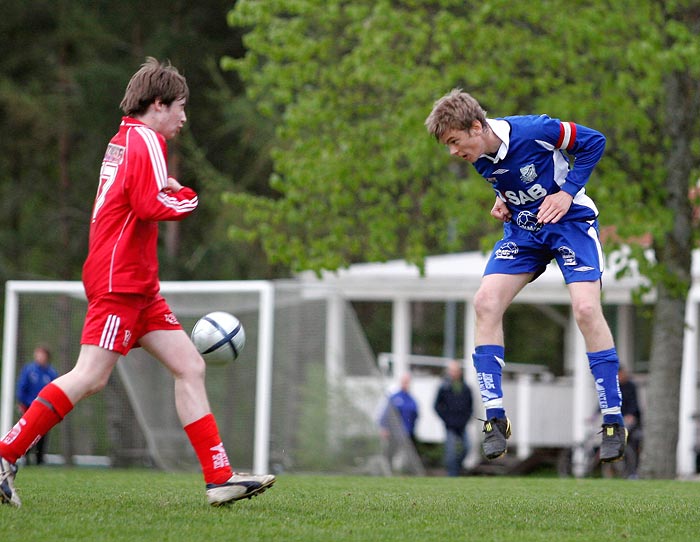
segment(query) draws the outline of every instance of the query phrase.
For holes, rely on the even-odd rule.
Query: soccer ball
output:
[[[220,365],[236,360],[245,345],[245,332],[240,320],[228,312],[216,311],[208,314],[200,318],[194,326],[191,334],[191,338],[197,349],[207,363]]]

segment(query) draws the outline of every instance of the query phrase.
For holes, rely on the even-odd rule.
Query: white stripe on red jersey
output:
[[[112,138],[105,156],[91,224],[89,252],[83,268],[83,281],[88,299],[110,292],[155,295],[159,290],[157,246],[158,234],[158,222],[166,220],[180,220],[187,216],[198,206],[197,194],[191,188],[183,187],[177,192],[168,191],[167,150],[165,138],[139,120],[125,117],[117,134]],[[114,149],[121,149],[117,154]]]
[[[168,179],[167,166],[165,162],[160,144],[154,131],[149,128],[139,126],[134,129],[143,139],[147,147],[156,181],[158,190],[162,190],[168,186]]]
[[[198,206],[198,198],[196,197],[190,200],[180,200],[161,191],[157,196],[157,198],[163,205],[172,209],[178,212],[188,213],[193,211]]]

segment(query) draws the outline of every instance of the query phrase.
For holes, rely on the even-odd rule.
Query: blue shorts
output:
[[[552,259],[556,259],[566,283],[597,281],[601,279],[604,266],[604,262],[600,240],[597,219],[588,221],[570,221],[553,224],[546,224],[536,231],[528,231],[511,222],[504,224],[504,237],[495,244],[493,251],[484,271],[484,275],[495,274],[511,274],[534,273],[533,280],[543,273]]]

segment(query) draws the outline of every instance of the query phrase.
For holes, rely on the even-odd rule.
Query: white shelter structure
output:
[[[303,273],[298,278],[313,296],[326,296],[330,315],[327,325],[329,344],[341,344],[340,317],[333,319],[333,306],[337,314],[344,301],[383,301],[392,303],[392,330],[391,353],[395,377],[408,369],[411,356],[412,334],[410,303],[416,301],[465,303],[464,350],[465,375],[473,390],[478,390],[471,357],[474,345],[474,322],[473,299],[488,257],[478,251],[427,257],[423,276],[416,266],[400,261],[355,264],[344,270],[324,273],[320,278],[312,273]],[[700,303],[700,250],[693,253],[693,282],[689,294],[685,318],[686,324],[679,416],[679,435],[677,463],[678,476],[685,477],[695,474],[696,423],[693,417],[697,410],[698,366],[698,311]],[[583,338],[570,312],[566,326],[564,370],[572,376],[573,384],[563,396],[565,412],[570,412],[573,443],[583,442],[586,435],[586,419],[596,406]],[[616,346],[622,363],[628,365],[634,335],[632,313],[634,290],[646,282],[636,271],[635,261],[629,262],[622,250],[609,256],[603,282],[603,303],[617,306],[617,321]],[[513,440],[519,457],[527,457],[533,437],[537,435],[534,423],[551,404],[536,404],[536,393],[530,375],[524,374],[518,380],[518,392],[510,405],[506,395],[506,406],[518,434]],[[523,290],[515,299],[515,303],[570,305],[569,293],[555,264],[550,264],[545,273]],[[343,365],[342,352],[332,348],[327,351],[327,369],[329,374],[337,373]],[[626,262],[630,264],[631,274],[621,279],[614,277]],[[563,412],[554,412],[560,425]],[[653,293],[646,298],[644,302],[653,302]]]

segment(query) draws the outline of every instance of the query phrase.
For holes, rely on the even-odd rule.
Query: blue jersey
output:
[[[380,423],[381,427],[389,428],[389,410],[392,406],[399,415],[406,433],[410,436],[414,436],[415,426],[418,416],[418,405],[412,396],[407,392],[403,390],[399,390],[390,397],[386,408],[381,418]]]
[[[34,361],[24,365],[17,384],[17,401],[27,408],[37,396],[44,386],[56,379],[58,375],[55,369],[51,366],[43,366]]]
[[[529,231],[536,231],[541,228],[536,219],[541,202],[546,196],[563,190],[573,196],[572,206],[560,222],[591,220],[597,217],[598,211],[592,199],[586,195],[585,186],[593,169],[602,156],[606,141],[603,134],[584,126],[551,118],[545,115],[534,116],[514,116],[487,120],[492,130],[503,142],[495,156],[483,155],[474,164],[477,171],[492,184],[497,196],[505,202],[511,212],[513,224]],[[567,154],[575,158],[571,168]]]

